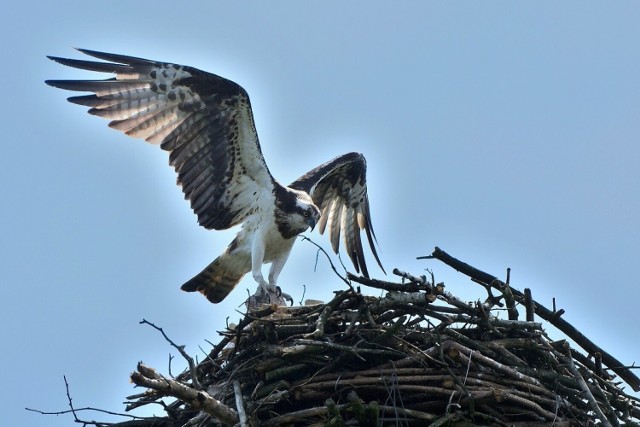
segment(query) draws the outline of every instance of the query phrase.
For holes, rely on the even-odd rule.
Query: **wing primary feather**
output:
[[[370,245],[371,251],[377,263],[383,272],[386,274],[386,272],[383,266],[376,249],[376,244],[374,243],[375,239],[375,234],[373,233],[373,229],[369,224],[365,229],[369,245]]]
[[[352,218],[351,216],[352,210],[343,206],[339,220],[340,225],[340,229],[342,233],[345,248],[351,259],[357,271],[359,271],[359,261],[356,256],[354,259],[355,249],[353,246],[354,241],[353,238],[354,231],[352,225]],[[337,252],[337,248],[333,250]],[[358,234],[356,230],[355,234]]]
[[[329,203],[328,203],[324,206],[326,207],[321,208],[322,212],[320,219],[317,226],[320,234],[324,234],[328,220],[329,216],[330,209],[331,207]]]
[[[143,89],[149,89],[150,82],[140,81],[125,81],[113,79],[103,79],[101,80],[46,80],[45,83],[51,86],[62,89],[74,91],[93,92],[97,95],[101,96],[125,93],[129,93]]]
[[[160,64],[159,62],[137,57],[118,54],[109,53],[86,49],[80,48],[75,49],[87,55],[100,59],[107,61],[111,61],[123,64],[127,64],[132,66],[151,65],[156,65]]]
[[[66,66],[74,68],[97,72],[116,73],[125,73],[133,71],[133,67],[129,65],[109,63],[107,62],[101,62],[82,60],[71,59],[52,56],[47,56],[49,59]]]
[[[146,96],[141,96],[135,99],[132,99],[125,102],[120,99],[119,100],[115,100],[110,104],[99,105],[89,110],[89,113],[101,117],[108,119],[123,118],[131,117],[152,111],[162,108],[161,105],[165,104],[163,97],[164,95],[156,94],[150,91],[147,91]]]
[[[368,271],[362,245],[361,229],[365,231],[372,254],[383,272],[385,272],[376,249],[377,240],[372,227],[366,185],[366,161],[360,153],[347,153],[321,165],[313,169],[292,183],[290,187],[308,192],[322,212],[318,225],[318,229],[321,234],[328,228],[333,251],[338,252],[341,234],[346,251],[356,270],[368,277]]]
[[[359,263],[363,276],[369,279],[369,273],[366,265],[360,234],[360,233],[356,231],[354,232],[355,246],[355,250],[357,251],[356,255],[360,262]],[[384,269],[383,270],[384,273]]]
[[[167,121],[177,117],[177,107],[170,105],[169,106],[159,107],[153,110],[143,111],[129,116],[127,119],[115,120],[109,123],[109,127],[120,130],[131,136],[137,137],[139,134],[149,130],[153,131],[155,129],[148,129],[151,127],[159,127]]]
[[[332,246],[332,248],[335,253],[338,253],[341,229],[341,220],[343,205],[336,200],[335,200],[332,206],[330,214],[329,224],[330,228],[329,235]]]
[[[72,103],[79,105],[84,106],[95,108],[101,108],[110,107],[116,105],[122,104],[122,100],[118,99],[112,99],[100,98],[94,94],[90,94],[92,95],[87,95],[68,97],[67,100]]]

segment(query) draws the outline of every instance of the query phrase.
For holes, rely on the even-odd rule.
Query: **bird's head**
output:
[[[319,220],[321,215],[319,208],[314,204],[312,199],[306,192],[290,188],[285,188],[276,199],[275,219],[279,230],[285,238],[292,238],[306,231],[310,228],[313,229]]]
[[[295,212],[298,217],[296,222],[301,222],[301,225],[304,224],[304,228],[301,232],[306,230],[308,226],[312,230],[313,230],[320,218],[321,214],[320,210],[313,202],[310,196],[304,192],[300,192],[297,196],[296,201],[296,207]]]

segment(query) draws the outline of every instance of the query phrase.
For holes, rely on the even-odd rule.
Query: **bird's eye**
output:
[[[306,217],[309,217],[310,216],[310,212],[308,211],[304,211],[303,215]]]

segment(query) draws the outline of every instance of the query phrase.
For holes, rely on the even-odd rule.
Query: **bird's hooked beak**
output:
[[[313,231],[316,225],[316,219],[312,216],[308,218],[307,219],[306,221],[309,226],[311,230],[312,231]]]

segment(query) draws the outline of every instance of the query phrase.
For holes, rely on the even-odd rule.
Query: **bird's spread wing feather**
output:
[[[71,67],[100,72],[115,73],[115,78],[103,80],[50,80],[45,83],[52,86],[73,91],[94,92],[90,95],[70,97],[70,102],[90,107],[89,113],[112,120],[108,125],[133,137],[142,138],[170,152],[169,161],[178,174],[178,182],[196,214],[200,225],[210,229],[226,229],[241,222],[254,211],[259,197],[271,193],[273,181],[263,158],[255,128],[249,99],[245,90],[237,84],[219,76],[190,67],[126,56],[79,49],[83,53],[108,62],[102,62],[49,57],[55,61]]]
[[[375,247],[375,235],[372,225],[366,183],[366,160],[360,153],[350,153],[338,157],[313,169],[292,183],[289,187],[308,192],[314,202],[321,210],[321,216],[318,225],[320,233],[324,233],[327,228],[334,253],[338,251],[341,236],[349,256],[356,270],[369,277],[363,250],[360,231],[364,229],[371,250],[380,268],[384,271]]]

